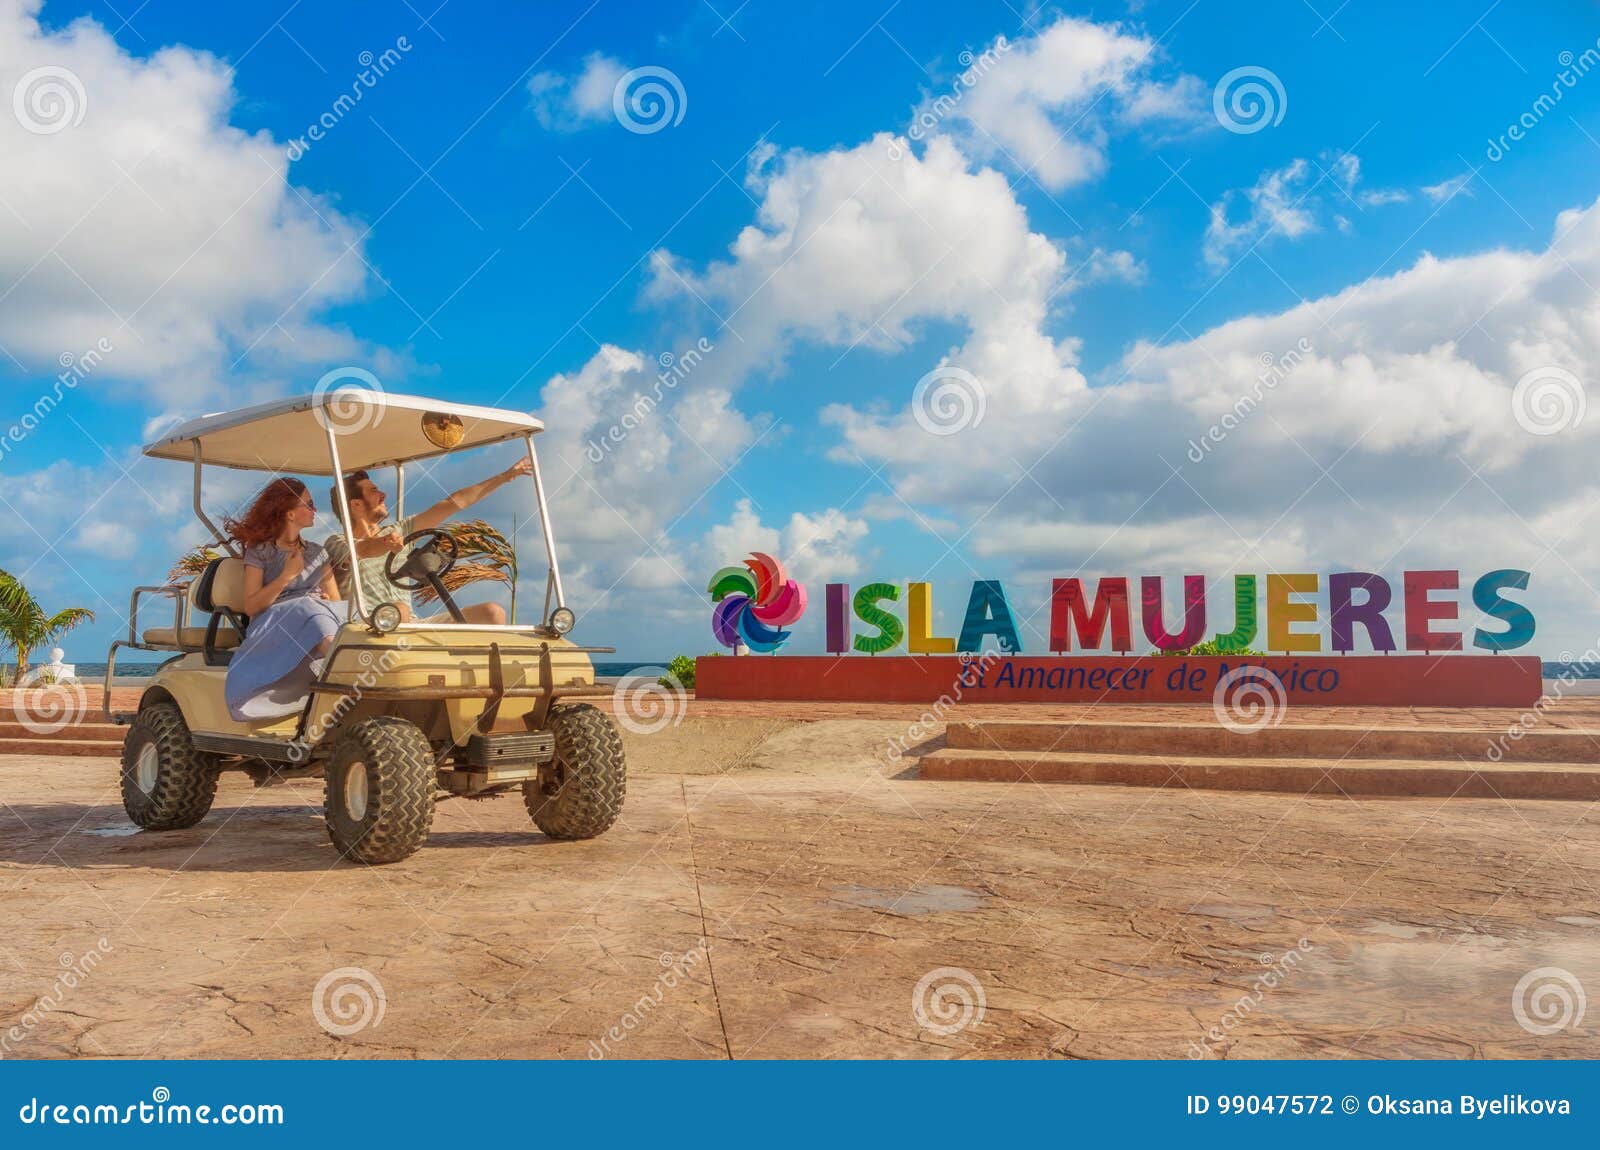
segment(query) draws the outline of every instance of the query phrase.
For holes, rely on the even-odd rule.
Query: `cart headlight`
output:
[[[559,635],[564,635],[572,629],[575,623],[575,615],[569,607],[559,607],[551,614],[549,622],[551,628]]]
[[[371,624],[378,632],[386,634],[396,630],[402,621],[402,613],[400,608],[396,603],[388,602],[382,604],[375,608],[371,615]]]

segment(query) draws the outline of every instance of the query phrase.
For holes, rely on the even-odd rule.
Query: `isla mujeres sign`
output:
[[[1017,614],[999,580],[974,581],[956,633],[936,633],[933,588],[924,582],[824,586],[824,656],[785,656],[779,659],[701,659],[697,667],[696,695],[711,698],[931,702],[958,694],[961,701],[1208,702],[1219,682],[1241,666],[1256,666],[1281,689],[1286,702],[1371,705],[1528,706],[1542,692],[1539,660],[1501,655],[1529,645],[1535,633],[1535,616],[1523,599],[1530,573],[1512,568],[1489,571],[1467,584],[1456,570],[1405,571],[1396,583],[1371,571],[1237,575],[1231,579],[1229,612],[1208,610],[1206,578],[1183,576],[1179,611],[1166,610],[1162,576],[1143,576],[1136,585],[1127,577],[1055,579],[1048,603],[1048,654],[1024,655]],[[762,578],[763,555],[746,562],[755,576],[755,594],[729,586],[712,623],[720,641],[731,647],[742,638],[740,617],[765,651],[782,645],[760,628],[755,606],[793,625],[804,589],[784,598],[781,578]],[[1219,656],[1134,656],[1134,611],[1144,639],[1159,652],[1181,652],[1210,639]],[[1482,619],[1468,630],[1462,606],[1469,602]],[[1233,623],[1229,631],[1209,630],[1218,615]]]
[[[1372,651],[1391,652],[1399,649],[1386,612],[1395,602],[1394,589],[1385,577],[1371,572],[1336,572],[1326,577],[1326,599],[1319,601],[1324,580],[1317,574],[1273,574],[1265,577],[1265,634],[1261,634],[1259,577],[1235,575],[1232,588],[1233,630],[1209,636],[1224,653],[1257,647],[1284,653],[1321,652],[1321,634],[1304,630],[1326,617],[1333,651],[1355,651],[1355,633],[1360,627]],[[852,596],[846,583],[825,585],[827,652],[884,654],[904,642],[909,654],[977,653],[987,644],[1015,654],[1023,650],[1012,609],[1000,581],[974,581],[958,636],[935,636],[932,589],[928,582],[907,583],[904,623],[887,605],[901,600],[899,584],[876,582],[860,587]],[[1091,595],[1080,578],[1054,579],[1049,607],[1049,651],[1099,650],[1109,634],[1110,650],[1126,653],[1133,650],[1129,578],[1100,578]],[[1463,650],[1463,633],[1449,625],[1460,617],[1460,574],[1452,569],[1404,572],[1401,602],[1407,651],[1441,652]],[[1470,599],[1479,612],[1501,624],[1500,629],[1474,628],[1472,647],[1505,652],[1529,644],[1536,628],[1533,613],[1507,592],[1526,590],[1530,577],[1527,571],[1505,569],[1488,572],[1474,582]],[[1165,620],[1162,576],[1144,576],[1138,586],[1143,635],[1158,651],[1184,650],[1208,639],[1207,579],[1191,574],[1182,578],[1182,624],[1174,631]]]

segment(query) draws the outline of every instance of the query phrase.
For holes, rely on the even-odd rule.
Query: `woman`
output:
[[[245,637],[230,661],[225,683],[225,701],[233,719],[243,721],[274,718],[299,711],[316,676],[316,661],[326,654],[342,620],[328,601],[340,598],[324,547],[303,538],[301,533],[315,522],[315,507],[306,485],[297,479],[279,478],[266,485],[242,517],[224,519],[226,534],[241,545],[244,565],[245,613],[250,617]]]

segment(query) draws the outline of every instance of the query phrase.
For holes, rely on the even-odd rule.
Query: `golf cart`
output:
[[[120,785],[127,814],[140,827],[156,831],[193,826],[208,814],[222,770],[248,770],[260,785],[299,775],[324,775],[326,828],[340,855],[366,864],[399,861],[420,847],[429,834],[437,794],[481,799],[519,788],[535,825],[554,839],[584,839],[606,831],[619,815],[627,782],[623,749],[611,713],[582,700],[609,697],[613,689],[596,685],[590,655],[613,649],[575,646],[567,637],[575,618],[566,605],[534,438],[544,424],[524,413],[346,388],[190,420],[143,450],[149,457],[192,462],[194,511],[224,554],[188,584],[134,589],[127,638],[113,643],[107,660],[104,707],[110,720],[127,726]],[[407,621],[396,603],[367,603],[358,577],[346,617],[298,713],[279,718],[237,722],[224,704],[224,684],[230,657],[247,632],[243,560],[201,505],[203,466],[336,478],[352,471],[394,467],[397,517],[403,517],[406,465],[459,451],[517,439],[525,444],[548,565],[543,613],[537,624],[468,624],[442,578],[458,557],[450,534],[435,530],[412,532],[405,550],[390,555],[384,573],[397,588],[430,587],[452,621]],[[111,681],[120,648],[171,654],[144,688],[136,713],[111,712]],[[173,599],[172,626],[138,629],[140,599],[149,594]],[[344,484],[334,481],[348,553],[357,554]]]

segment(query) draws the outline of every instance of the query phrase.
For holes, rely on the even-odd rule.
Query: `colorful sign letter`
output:
[[[844,654],[850,650],[850,626],[848,616],[849,592],[848,583],[830,583],[825,586],[826,648],[831,654]]]
[[[991,634],[995,636],[1002,651],[1017,652],[1021,649],[1012,615],[1002,587],[998,581],[982,580],[974,582],[957,648],[963,652],[978,652],[981,648],[983,637]]]
[[[1146,576],[1141,580],[1142,619],[1146,637],[1160,650],[1181,650],[1195,645],[1204,634],[1206,625],[1205,576],[1192,575],[1184,577],[1184,629],[1176,635],[1167,632],[1164,626],[1162,607],[1162,581],[1160,576]]]
[[[951,637],[934,637],[931,588],[928,582],[910,582],[908,586],[908,601],[907,616],[908,636],[907,641],[908,651],[914,654],[946,654],[955,652],[956,642]]]
[[[856,616],[869,625],[879,629],[876,635],[857,634],[852,642],[856,651],[875,654],[890,650],[899,643],[903,635],[903,627],[899,619],[877,605],[881,600],[899,601],[899,587],[891,583],[873,583],[862,587],[856,592],[853,605]]]
[[[1224,653],[1233,653],[1247,649],[1256,636],[1258,627],[1257,614],[1257,581],[1254,575],[1236,575],[1234,581],[1235,617],[1235,628],[1231,633],[1214,635],[1214,640],[1219,650]]]
[[[1493,651],[1502,651],[1516,648],[1531,642],[1535,631],[1534,615],[1523,605],[1504,598],[1500,593],[1505,588],[1527,589],[1530,577],[1529,571],[1502,569],[1487,573],[1478,580],[1473,589],[1473,602],[1479,611],[1506,624],[1508,629],[1499,633],[1490,633],[1481,628],[1474,631],[1474,646]]]
[[[1408,650],[1449,651],[1462,649],[1461,633],[1433,631],[1432,622],[1458,619],[1459,604],[1453,600],[1432,600],[1429,596],[1433,590],[1457,590],[1459,583],[1459,572],[1446,570],[1404,572],[1403,578],[1406,645]]]
[[[1267,576],[1268,650],[1286,652],[1315,652],[1321,649],[1320,635],[1295,632],[1291,630],[1291,623],[1316,623],[1317,609],[1315,603],[1290,601],[1290,594],[1313,594],[1318,590],[1319,578],[1316,574],[1284,574]]]
[[[1099,579],[1092,611],[1086,607],[1082,582],[1079,578],[1055,579],[1052,587],[1050,634],[1050,651],[1063,652],[1072,650],[1072,631],[1076,630],[1082,649],[1098,650],[1109,622],[1112,649],[1121,652],[1131,651],[1130,625],[1128,603],[1128,579],[1119,577]]]
[[[1389,583],[1381,575],[1365,572],[1343,572],[1330,575],[1329,582],[1331,644],[1335,652],[1353,651],[1353,634],[1355,623],[1363,625],[1374,651],[1388,652],[1396,649],[1392,631],[1382,613],[1391,603],[1392,593]],[[1366,593],[1366,599],[1360,603],[1353,602],[1352,595],[1357,589]]]

